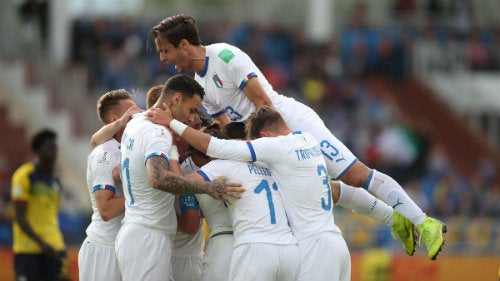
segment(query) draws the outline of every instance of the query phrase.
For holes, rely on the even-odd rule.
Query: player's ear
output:
[[[180,43],[179,41],[179,45],[183,50],[187,50],[187,48],[188,48],[190,44],[189,43],[186,39],[181,39]]]
[[[115,114],[110,114],[109,119],[110,123],[111,123],[119,119],[117,115]]]
[[[269,132],[265,131],[260,131],[259,133],[260,137],[270,137],[271,135]]]
[[[177,106],[182,103],[182,94],[178,92],[177,92],[175,93],[174,94],[172,100],[172,104],[175,106]]]

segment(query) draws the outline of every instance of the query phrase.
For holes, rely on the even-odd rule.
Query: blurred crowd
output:
[[[394,8],[396,12],[395,23],[387,26],[372,26],[366,19],[366,8],[363,4],[355,5],[349,20],[333,40],[320,43],[310,41],[301,31],[287,29],[271,23],[253,24],[239,24],[223,21],[200,22],[203,43],[227,42],[238,46],[250,55],[278,92],[302,101],[316,110],[330,129],[365,163],[392,176],[397,179],[420,207],[430,215],[440,218],[461,221],[456,226],[460,228],[474,221],[485,219],[490,222],[490,242],[500,238],[500,230],[495,228],[494,219],[500,217],[500,184],[494,182],[495,172],[490,163],[480,163],[472,178],[459,173],[450,162],[439,145],[432,142],[426,132],[411,127],[406,123],[398,109],[374,97],[363,79],[373,73],[385,73],[395,79],[403,79],[421,67],[412,59],[414,55],[428,57],[437,56],[431,62],[436,69],[447,70],[449,61],[441,56],[452,54],[472,71],[498,71],[500,59],[500,29],[486,26],[474,27],[472,19],[461,18],[468,1],[453,1],[458,24],[439,21],[441,13],[452,13],[437,5],[438,1],[428,1],[428,13],[431,17],[423,24],[412,24],[411,16],[415,9],[411,1],[396,1]],[[145,92],[150,86],[161,83],[176,72],[173,66],[160,62],[153,43],[152,50],[146,49],[146,37],[149,30],[157,21],[139,21],[128,18],[115,19],[76,20],[73,25],[71,64],[86,64],[89,70],[90,98],[95,98],[108,90],[122,88],[135,92],[137,105],[145,108]],[[361,223],[357,226],[342,225],[343,220],[355,221],[348,212],[340,210],[338,222],[348,234],[344,236],[354,247],[377,242],[363,234],[371,224]],[[465,241],[469,235],[456,230],[456,241]],[[465,243],[457,242],[457,249]],[[2,177],[3,184],[10,179]],[[2,193],[4,201],[9,197]]]

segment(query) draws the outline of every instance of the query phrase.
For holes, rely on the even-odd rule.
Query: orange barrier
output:
[[[352,281],[404,281],[436,280],[443,281],[468,281],[472,280],[477,281],[498,280],[499,276],[500,256],[466,255],[452,255],[445,252],[440,254],[437,261],[430,261],[425,254],[419,253],[412,257],[408,257],[403,254],[394,255],[387,268],[380,266],[377,269],[372,267],[378,263],[369,260],[371,250],[361,253],[355,253],[351,254],[352,262]],[[375,274],[371,274],[368,278],[362,274],[365,272],[383,272],[387,270],[387,278],[376,279]],[[376,256],[371,259],[376,259]]]
[[[424,254],[417,254],[413,257],[408,257],[400,254],[394,255],[386,251],[393,258],[387,262],[380,262],[380,251],[372,256],[370,253],[376,249],[360,253],[352,253],[352,281],[415,281],[426,280],[430,281],[434,280],[445,281],[468,281],[472,280],[477,281],[498,280],[500,260],[500,256],[460,255],[453,255],[443,252],[437,261],[430,261]],[[13,267],[13,254],[9,248],[0,248],[0,280],[14,280]],[[73,281],[78,281],[78,267],[77,260],[79,247],[70,247],[68,250],[68,256],[71,276]]]
[[[2,264],[0,267],[0,280],[6,280],[4,281],[14,280],[13,267],[13,254],[10,248],[0,248],[0,263]]]
[[[0,281],[6,281],[15,280],[13,263],[14,257],[13,253],[10,248],[0,248]],[[78,274],[78,255],[79,247],[72,247],[68,249],[68,258],[70,275],[72,281],[79,281]]]

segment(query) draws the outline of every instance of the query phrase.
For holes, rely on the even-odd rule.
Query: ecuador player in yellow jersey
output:
[[[12,178],[11,198],[15,208],[15,219],[13,223],[13,251],[15,255],[14,263],[16,275],[16,280],[69,280],[65,246],[62,234],[59,227],[58,216],[60,201],[61,186],[58,179],[54,175],[55,164],[57,156],[56,132],[45,129],[34,135],[31,142],[31,148],[35,156],[33,161],[24,164],[16,170]]]

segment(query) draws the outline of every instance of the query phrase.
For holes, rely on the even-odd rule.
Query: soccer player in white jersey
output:
[[[214,280],[229,281],[229,268],[233,250],[234,239],[232,226],[227,209],[227,204],[204,194],[195,194],[203,216],[206,220],[207,226],[210,232],[207,242],[203,261],[201,277],[200,281],[209,281]],[[190,174],[196,171],[200,167],[212,160],[205,155],[194,151],[190,151],[186,160],[183,164],[185,175]]]
[[[300,257],[300,270],[297,280],[302,281],[350,280],[350,271],[351,267],[349,251],[339,229],[334,222],[331,189],[325,162],[318,143],[313,136],[305,132],[292,132],[277,111],[267,106],[262,106],[249,119],[247,125],[249,129],[247,135],[257,139],[250,141],[226,140],[215,138],[187,126],[176,120],[169,122],[170,128],[184,138],[195,148],[211,157],[239,161],[261,161],[267,163],[281,194],[290,226],[298,242]]]
[[[172,266],[172,276],[174,281],[181,281],[200,280],[203,267],[203,260],[204,256],[203,251],[205,240],[204,230],[201,226],[199,205],[196,198],[191,194],[187,194],[180,196],[176,196],[175,203],[175,208],[178,219],[177,232],[173,241]],[[116,134],[116,132],[124,128],[127,123],[122,120],[118,120],[103,127],[92,136],[91,145],[96,145],[102,143]],[[178,149],[182,172],[185,174],[191,173],[199,168],[188,158],[185,162],[185,152],[188,144],[177,136],[175,140]],[[146,109],[151,108],[158,100],[164,87],[163,83],[151,87],[146,94]],[[202,123],[198,114],[193,118],[193,122],[187,123],[194,128],[199,129]],[[199,194],[199,196],[205,196],[209,198],[216,204],[223,204],[218,200],[216,200],[207,195],[203,195]],[[207,274],[210,278],[215,275]],[[225,272],[220,269],[216,272]],[[214,276],[219,278],[219,275]],[[225,268],[229,267],[224,265]]]
[[[203,251],[205,239],[199,205],[194,194],[186,194],[184,195],[176,196],[174,206],[178,219],[177,232],[173,241],[172,266],[172,279],[175,281],[198,281],[201,279],[203,255]],[[182,173],[185,174],[195,171],[190,162],[186,162],[185,152],[187,145],[180,137],[176,136],[175,140],[178,150]],[[151,108],[158,100],[165,85],[155,85],[149,89],[146,95],[146,105],[147,109]],[[198,130],[201,126],[201,121],[197,113],[189,125]]]
[[[114,245],[116,236],[121,226],[121,222],[125,208],[123,192],[119,178],[115,179],[113,175],[114,169],[118,167],[120,162],[120,143],[123,129],[115,134],[114,138],[94,148],[87,160],[87,185],[89,190],[93,214],[91,224],[86,228],[87,237],[83,242],[78,255],[79,279],[91,281],[108,280],[122,280],[115,254],[115,249]],[[108,92],[101,96],[97,103],[97,110],[99,118],[103,124],[108,124],[122,118],[140,110],[135,104],[131,95],[125,90],[121,89]]]
[[[318,115],[309,107],[291,98],[280,95],[275,91],[249,56],[236,47],[225,43],[218,43],[206,46],[202,46],[195,20],[190,15],[175,15],[163,20],[149,31],[148,38],[154,42],[161,61],[175,64],[175,68],[180,72],[195,70],[195,79],[204,87],[206,94],[203,103],[208,113],[223,125],[231,121],[244,121],[259,107],[264,105],[276,108],[292,129],[309,132],[315,137],[319,144],[326,163],[328,173],[332,178],[341,180],[350,186],[363,187],[399,212],[417,226],[420,236],[427,248],[430,260],[436,258],[444,242],[443,233],[447,231],[444,223],[427,216],[413,201],[396,181],[389,176],[368,167],[356,158],[350,150],[332,134]],[[398,233],[408,254],[413,254],[414,246],[413,226],[408,228],[402,227],[403,233]]]
[[[197,172],[186,177],[203,181],[210,181],[221,176],[225,176],[231,181],[241,182],[246,191],[240,199],[235,200],[228,208],[234,232],[234,248],[229,269],[229,280],[287,281],[296,279],[299,271],[299,254],[297,246],[297,241],[290,229],[280,193],[269,168],[264,163],[235,162],[234,161],[216,159],[202,166]],[[228,138],[222,132],[213,129],[204,131],[211,135],[220,138]]]
[[[223,281],[229,280],[229,268],[233,250],[234,239],[232,227],[227,209],[227,205],[219,200],[215,200],[211,197],[203,194],[195,194],[196,198],[200,206],[201,212],[207,223],[207,226],[210,231],[202,264],[202,271],[200,281],[218,280]],[[211,160],[209,157],[195,150],[188,151],[188,143],[184,141],[183,144],[187,144],[182,150],[180,146],[179,152],[184,151],[186,159],[181,166],[184,174],[187,175],[192,173]],[[207,116],[202,120],[203,113],[199,111],[200,125],[206,128],[211,126],[212,122],[211,118]],[[190,126],[196,129],[202,128],[197,124],[190,124]]]
[[[121,144],[121,176],[125,197],[125,217],[121,228],[116,238],[115,249],[123,280],[168,280],[171,276],[171,264],[172,242],[177,226],[177,220],[174,208],[174,195],[197,193],[205,193],[217,199],[227,200],[227,196],[239,197],[238,192],[244,191],[239,184],[226,183],[223,178],[209,183],[201,183],[189,180],[169,170],[169,166],[178,164],[173,153],[172,136],[164,127],[152,123],[144,118],[144,114],[136,114],[132,120],[128,123],[123,134]],[[199,107],[204,93],[202,88],[184,75],[178,75],[169,79],[166,83],[168,90],[163,90],[156,106],[160,108],[169,108],[180,121],[187,122],[193,119]],[[174,159],[169,159],[168,155],[172,155]]]

